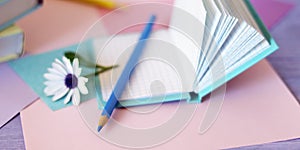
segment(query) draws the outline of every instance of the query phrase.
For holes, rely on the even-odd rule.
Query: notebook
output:
[[[189,102],[201,102],[203,97],[244,71],[270,54],[278,48],[276,44],[254,10],[249,1],[245,0],[234,1],[232,0],[206,0],[200,1],[194,0],[187,3],[180,0],[175,0],[174,6],[169,28],[167,29],[154,32],[148,41],[142,57],[134,70],[125,90],[120,98],[120,106],[132,106],[165,102],[180,100],[186,100]],[[101,96],[99,96],[99,105],[105,103],[111,93],[114,86],[134,47],[138,38],[139,33],[128,33],[106,38],[100,38],[94,41],[94,45],[97,55],[98,63],[108,65],[119,65],[119,67],[107,73],[100,75],[100,84],[98,87],[101,92]]]
[[[83,103],[78,107],[70,107],[54,112],[49,109],[46,104],[39,100],[20,112],[26,149],[30,150],[41,149],[45,150],[60,149],[87,149],[91,150],[102,149],[126,149],[142,147],[148,142],[155,141],[149,145],[145,145],[152,149],[222,149],[266,143],[296,138],[300,138],[300,123],[296,118],[300,118],[300,112],[299,105],[296,100],[266,60],[259,63],[228,83],[223,105],[221,110],[215,122],[204,134],[200,134],[199,130],[209,105],[215,99],[209,99],[200,104],[190,105],[183,101],[159,105],[151,105],[121,109],[117,109],[116,115],[113,115],[108,125],[104,127],[100,134],[97,132],[98,118],[101,111],[97,107],[95,99]],[[168,129],[159,133],[151,131],[165,125],[170,129],[177,128],[176,123],[170,123],[171,120],[177,117],[182,118],[183,116],[175,116],[179,105],[185,108],[183,114],[192,108],[197,107],[193,114],[185,117],[191,117],[181,129],[176,132],[170,132],[175,136],[166,136],[170,138],[161,141],[157,140],[169,134]],[[129,127],[126,131],[138,130],[124,135],[123,127]],[[149,131],[142,135],[141,134],[131,135],[139,132]]]

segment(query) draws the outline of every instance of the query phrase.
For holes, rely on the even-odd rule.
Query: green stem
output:
[[[105,72],[117,67],[119,66],[117,65],[114,66],[106,67],[103,69],[95,73],[95,75],[98,75]]]
[[[81,65],[85,65],[87,67],[92,67],[90,68],[94,67],[103,69],[110,68],[108,67],[107,67],[100,65],[92,63],[89,61],[88,61],[79,55],[76,55],[76,53],[69,51],[67,51],[67,53],[66,51],[64,55],[66,55],[64,56],[71,60],[72,63],[74,59],[77,58],[78,58],[81,63]]]
[[[101,69],[101,70],[91,74],[85,75],[85,77],[91,76],[94,75],[96,76],[100,74],[110,70],[119,66],[117,65],[114,66],[104,67],[104,69]]]
[[[118,65],[110,66],[106,67],[108,66],[97,65],[99,64],[93,64],[85,60],[84,59],[85,64],[83,64],[87,67],[93,68],[94,67],[101,69],[110,69],[118,67]]]
[[[108,67],[96,64],[94,64],[86,60],[82,57],[81,58],[78,54],[76,57],[76,53],[69,51],[70,52],[65,52],[64,56],[65,54],[65,58],[66,57],[72,61],[76,58],[78,58],[81,63],[81,65],[85,65],[84,66],[92,68],[95,67],[98,69],[102,69],[101,70],[96,72],[92,74],[87,75],[85,76],[98,75],[114,68],[118,67],[118,65],[110,66]]]

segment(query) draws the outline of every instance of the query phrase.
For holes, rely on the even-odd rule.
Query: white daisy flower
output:
[[[82,70],[79,66],[79,62],[77,58],[76,57],[73,61],[73,66],[70,61],[70,60],[63,56],[62,61],[61,61],[57,59],[52,63],[52,68],[48,68],[48,73],[45,73],[44,76],[48,81],[44,82],[46,86],[45,90],[44,88],[44,93],[48,96],[53,96],[52,101],[56,101],[64,97],[64,104],[67,104],[72,98],[72,103],[75,105],[79,105],[80,101],[80,93],[84,95],[88,94],[88,90],[85,84],[88,82],[88,78],[87,78],[80,76]]]

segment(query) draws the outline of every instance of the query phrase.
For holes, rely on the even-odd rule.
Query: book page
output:
[[[202,0],[191,0],[188,2],[185,0],[176,0],[174,3],[174,7],[169,29],[173,42],[185,55],[187,57],[191,60],[192,65],[196,68],[201,54],[201,48],[203,40],[205,28],[206,18],[207,13]]]
[[[129,80],[120,100],[126,100],[142,98],[150,98],[153,96],[162,96],[170,94],[186,92],[191,90],[193,79],[193,75],[189,70],[195,71],[190,62],[181,51],[176,48],[172,42],[167,30],[159,31],[153,33],[147,43],[142,55],[134,69]],[[139,33],[134,34],[125,34],[119,35],[110,40],[106,39],[98,39],[94,41],[94,46],[97,51],[97,63],[103,65],[109,66],[110,65],[119,65],[119,67],[100,75],[100,80],[102,97],[105,102],[111,94],[114,87],[134,48],[139,37]],[[104,41],[110,41],[107,43]]]
[[[218,51],[218,55],[215,56],[212,62],[206,65],[203,70],[199,74],[200,78],[198,80],[196,84],[197,85],[196,90],[200,91],[204,88],[211,84],[218,79],[223,77],[230,73],[235,71],[239,67],[244,64],[253,59],[265,50],[270,47],[269,43],[261,33],[260,29],[246,6],[243,1],[226,0],[222,2],[225,8],[230,14],[238,19],[238,23],[228,37],[226,41]],[[212,73],[214,73],[214,79],[212,79]]]
[[[139,62],[136,66],[120,99],[121,100],[135,99],[156,96],[162,96],[177,93],[184,93],[193,91],[193,84],[196,76],[195,71],[200,53],[200,48],[202,43],[206,13],[202,0],[192,0],[188,3],[183,0],[176,0],[174,3],[174,7],[173,12],[168,30],[162,30],[153,33],[147,43]],[[107,100],[111,94],[115,84],[119,77],[139,37],[140,33],[118,35],[106,44],[107,39],[99,39],[95,41],[95,47],[97,51],[97,63],[109,66],[118,63],[119,67],[109,72],[100,75],[101,89],[103,100]]]

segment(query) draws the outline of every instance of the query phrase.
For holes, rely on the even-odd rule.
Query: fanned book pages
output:
[[[134,69],[126,88],[122,95],[119,99],[122,106],[131,106],[181,100],[196,101],[200,102],[203,97],[255,64],[273,52],[277,49],[277,45],[271,37],[248,0],[192,0],[188,3],[183,0],[176,0],[174,4],[173,14],[168,29],[155,31],[147,42],[147,45],[139,62]],[[104,102],[107,100],[135,45],[139,37],[139,33],[124,33],[116,36],[110,39],[102,38],[94,40],[94,46],[97,51],[98,63],[109,65],[117,64],[120,66],[111,71],[100,75],[100,100]]]

